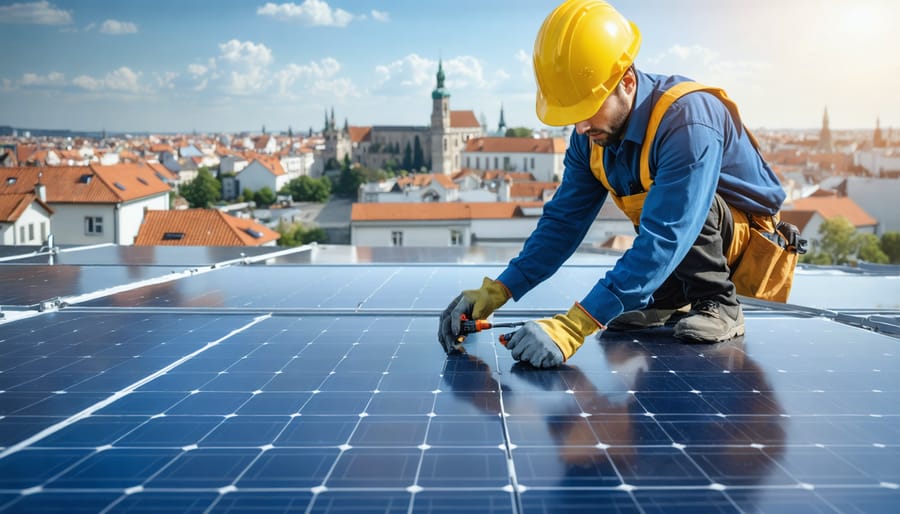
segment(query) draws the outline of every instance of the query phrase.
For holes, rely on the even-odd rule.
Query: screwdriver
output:
[[[462,342],[465,335],[479,332],[483,330],[494,328],[507,328],[518,327],[524,324],[524,321],[501,323],[491,323],[486,320],[470,320],[464,313],[460,317],[461,321],[460,328],[460,336],[457,341]],[[501,344],[505,345],[507,340],[505,336],[501,336],[500,339]]]

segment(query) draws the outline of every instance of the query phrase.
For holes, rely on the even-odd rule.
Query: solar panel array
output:
[[[469,337],[465,353],[445,356],[436,340],[437,313],[456,292],[499,270],[496,266],[307,265],[223,267],[129,290],[115,289],[71,306],[0,324],[0,512],[554,512],[611,510],[617,512],[888,512],[900,505],[900,354],[896,337],[804,312],[747,309],[747,337],[716,345],[685,345],[674,341],[668,328],[641,333],[602,332],[559,369],[539,370],[514,362],[491,330]],[[605,267],[571,266],[522,301],[501,310],[530,318],[565,308]],[[23,273],[23,288],[39,286],[32,281],[56,270],[35,264],[33,274]],[[91,286],[52,284],[54,294],[82,295]],[[139,280],[171,272],[166,264],[133,274]],[[12,286],[6,297],[35,299]],[[83,265],[82,276],[99,273],[94,265]]]

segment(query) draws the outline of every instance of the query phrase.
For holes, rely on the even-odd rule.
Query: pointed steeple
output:
[[[824,111],[822,125],[819,136],[819,141],[817,147],[818,150],[829,152],[833,151],[833,146],[829,122],[829,118],[827,109],[827,105]]]
[[[882,133],[880,126],[880,117],[876,117],[876,127],[874,132],[873,141],[873,147],[885,147],[886,145]]]
[[[505,121],[503,105],[501,102],[499,123],[498,124],[498,132],[501,136],[505,134],[507,127]]]

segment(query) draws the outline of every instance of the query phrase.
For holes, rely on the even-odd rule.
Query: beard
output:
[[[586,132],[592,143],[601,147],[605,147],[617,143],[621,140],[627,126],[630,115],[630,111],[623,110],[620,116],[610,122],[609,129],[592,129]]]

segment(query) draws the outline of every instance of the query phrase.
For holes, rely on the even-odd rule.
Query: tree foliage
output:
[[[265,186],[253,194],[253,200],[258,207],[266,207],[271,205],[276,202],[276,196],[272,189],[267,186]]]
[[[881,248],[888,258],[889,262],[892,264],[900,264],[900,232],[887,232],[882,235],[881,242]]]
[[[281,235],[279,242],[279,246],[288,247],[294,247],[315,242],[323,243],[327,242],[327,235],[324,230],[318,227],[306,227],[301,224],[289,224],[282,220],[279,223],[276,229]]]
[[[324,177],[320,178],[314,178],[307,176],[302,176],[292,180],[281,189],[280,194],[289,194],[294,201],[307,202],[326,202],[331,194],[332,185],[330,180]]]
[[[507,129],[505,133],[505,137],[533,137],[533,130],[529,128],[525,127],[513,127]]]
[[[801,262],[813,264],[832,265],[856,265],[859,260],[868,262],[885,264],[891,262],[900,262],[900,234],[895,232],[887,233],[880,239],[874,234],[862,234],[857,232],[855,227],[844,217],[837,217],[826,221],[820,226],[819,231],[820,238],[812,242],[812,251],[801,257]]]
[[[191,182],[182,185],[179,189],[181,196],[185,198],[192,208],[206,208],[221,198],[221,184],[210,172],[206,167],[200,167],[198,174]]]

